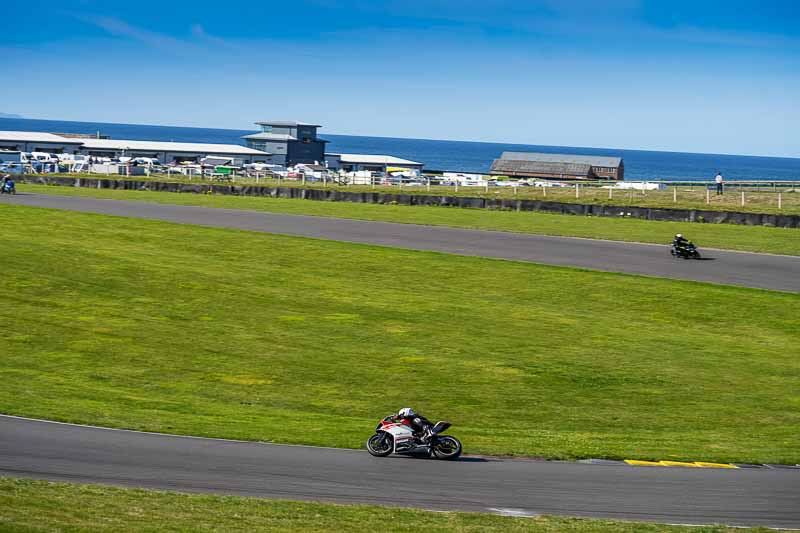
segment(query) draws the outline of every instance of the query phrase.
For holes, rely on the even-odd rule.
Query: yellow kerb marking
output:
[[[735,469],[739,467],[729,464],[718,463],[708,462],[695,462],[696,465],[700,467],[711,468],[724,468]]]
[[[694,463],[674,461],[660,461],[660,465],[661,464],[665,466],[676,467],[690,467],[694,468],[699,466],[698,465]]]
[[[664,465],[658,462],[647,461],[633,460],[625,460],[626,463],[631,465],[638,466],[664,466]]]

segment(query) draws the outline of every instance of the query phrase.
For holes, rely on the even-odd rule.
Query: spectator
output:
[[[718,195],[722,195],[723,193],[723,178],[722,174],[718,170],[716,177],[715,176],[716,188],[716,194]]]

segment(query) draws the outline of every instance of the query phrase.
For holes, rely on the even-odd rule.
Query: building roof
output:
[[[619,167],[623,159],[619,157],[578,155],[568,154],[559,154],[532,152],[502,152],[501,160],[526,161],[551,162],[556,163],[567,163],[588,164],[593,166],[614,167]]]
[[[311,127],[322,127],[317,124],[301,122],[289,121],[261,121],[254,123],[261,126],[267,125],[271,126],[288,127],[308,126]]]
[[[206,153],[232,155],[270,155],[266,152],[239,145],[227,144],[193,143],[152,141],[105,139],[86,139],[81,141],[84,149],[141,150],[141,151]]]
[[[344,154],[328,153],[327,155],[339,157],[342,163],[361,164],[375,164],[399,166],[409,165],[412,166],[423,166],[423,163],[413,161],[386,155],[356,154]]]
[[[259,133],[249,134],[241,137],[244,139],[256,140],[277,141],[297,141],[298,139],[292,135],[286,134],[278,134],[272,133],[263,132]]]
[[[83,140],[71,139],[49,133],[39,132],[17,131],[0,131],[0,141],[36,142],[40,142],[64,144],[75,144],[79,145],[83,143]]]
[[[547,175],[569,177],[587,177],[589,176],[592,165],[587,163],[574,163],[542,161],[530,161],[518,160],[496,159],[492,164],[490,173],[495,174],[520,175],[538,175],[542,174]]]

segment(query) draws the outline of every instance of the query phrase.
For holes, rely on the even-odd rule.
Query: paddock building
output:
[[[119,157],[123,156],[136,157],[152,157],[163,163],[178,162],[196,162],[205,157],[212,155],[241,160],[245,163],[262,162],[270,161],[270,154],[243,146],[231,144],[195,143],[125,140],[99,139],[84,139],[80,153],[92,156]]]
[[[260,127],[261,131],[243,136],[243,140],[249,148],[269,153],[272,157],[271,162],[278,165],[291,166],[298,164],[322,164],[325,158],[325,145],[328,141],[317,137],[317,131],[321,126],[317,124],[291,121],[273,121],[256,122],[255,124]]]
[[[209,155],[216,155],[239,159],[246,163],[271,161],[271,154],[266,152],[235,144],[195,143],[150,141],[64,136],[50,133],[15,131],[0,131],[0,150],[9,151],[79,154],[114,158],[123,156],[156,158],[163,163],[180,162],[196,162]]]
[[[50,133],[38,132],[12,131],[0,131],[0,150],[7,151],[30,152],[63,153],[79,153],[83,143],[83,139],[68,138]]]
[[[502,175],[521,178],[532,178],[574,180],[588,180],[601,179],[624,180],[624,165],[621,157],[560,154],[529,152],[503,152],[500,158],[493,161],[490,172],[491,175]]]
[[[356,154],[340,153],[327,153],[325,159],[327,167],[332,170],[341,170],[346,172],[361,171],[381,172],[386,173],[395,170],[405,169],[420,172],[425,164],[418,162],[387,155]]]
[[[99,135],[63,134],[17,131],[0,131],[0,151],[43,152],[55,154],[79,154],[100,157],[145,157],[154,158],[163,163],[197,162],[206,156],[220,156],[235,159],[244,163],[264,162],[286,167],[298,164],[325,166],[332,170],[353,171],[389,172],[406,169],[419,172],[424,167],[423,163],[387,155],[341,153],[326,153],[325,147],[328,141],[317,137],[318,124],[288,121],[264,121],[256,123],[262,131],[242,136],[244,145],[111,139]]]

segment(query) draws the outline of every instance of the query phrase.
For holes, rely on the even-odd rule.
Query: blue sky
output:
[[[83,0],[35,1],[6,0],[0,22],[0,44],[5,76],[0,111],[38,118],[249,129],[255,120],[274,119],[314,121],[331,133],[800,157],[800,1],[731,1],[561,0],[514,1],[498,0],[423,1],[333,0],[124,2]]]

